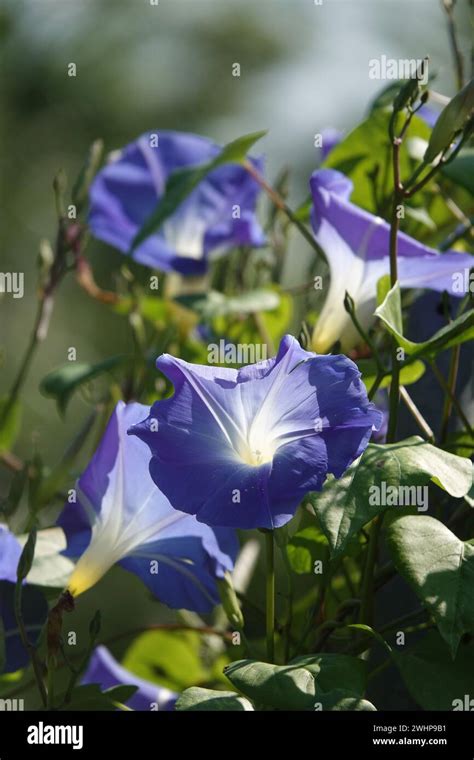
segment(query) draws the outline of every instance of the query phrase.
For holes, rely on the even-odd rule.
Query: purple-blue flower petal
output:
[[[126,430],[147,415],[150,408],[134,403],[127,405],[120,401],[113,414],[98,448],[77,484],[77,500],[65,507],[59,521],[66,534],[68,544],[65,554],[80,558],[69,582],[70,592],[77,596],[92,585],[116,562],[138,575],[159,598],[171,607],[207,612],[219,601],[216,580],[232,567],[239,546],[234,531],[213,529],[198,523],[196,519],[173,509],[164,494],[157,489],[150,476],[148,468],[149,456],[147,447],[140,441],[127,435]]]
[[[175,385],[175,395],[169,399],[154,404],[149,417],[129,430],[148,444],[153,456],[150,466],[151,477],[176,509],[197,515],[198,520],[211,525],[245,528],[269,528],[282,526],[291,518],[305,493],[321,488],[328,472],[339,476],[364,449],[372,432],[382,421],[381,415],[368,400],[357,367],[344,356],[321,357],[303,350],[294,338],[285,335],[276,358],[236,370],[193,365],[167,355],[159,357],[157,365]]]
[[[148,266],[166,271],[175,270],[183,274],[200,274],[206,271],[209,257],[220,255],[239,245],[261,246],[266,240],[255,214],[255,206],[260,189],[257,183],[241,165],[234,164],[222,166],[212,171],[165,222],[162,228],[139,245],[133,254],[133,258]],[[93,235],[127,254],[136,235],[146,220],[156,208],[164,192],[169,175],[177,169],[193,167],[213,159],[219,154],[220,148],[209,140],[196,135],[167,131],[144,134],[134,142],[125,147],[119,156],[99,172],[91,186],[89,222]],[[252,159],[255,166],[262,171],[262,159]],[[152,147],[151,136],[158,136],[158,146]],[[233,212],[238,205],[239,215]]]
[[[134,711],[172,711],[178,695],[159,685],[150,682],[135,675],[119,664],[107,649],[103,646],[99,646],[93,652],[85,672],[81,680],[81,684],[98,684],[103,691],[116,686],[127,685],[138,686],[137,691],[125,702]]]

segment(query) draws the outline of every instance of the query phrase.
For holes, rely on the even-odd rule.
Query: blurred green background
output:
[[[290,201],[295,205],[306,197],[308,179],[318,160],[313,135],[328,126],[348,131],[362,118],[370,101],[385,83],[368,79],[368,60],[382,56],[417,58],[430,55],[437,90],[451,96],[456,88],[441,0],[325,0],[318,6],[311,0],[162,0],[154,7],[146,0],[3,0],[0,5],[0,32],[2,51],[1,271],[25,272],[25,297],[19,301],[6,294],[0,301],[1,394],[6,393],[23,353],[35,313],[36,265],[39,240],[55,236],[55,217],[52,178],[61,166],[73,183],[91,142],[101,136],[107,151],[117,149],[147,130],[164,128],[197,132],[223,143],[245,133],[266,129],[270,130],[258,148],[266,154],[267,174],[272,181],[282,166],[291,166]],[[52,465],[84,420],[88,408],[78,395],[73,401],[64,420],[59,417],[54,402],[38,393],[38,383],[48,371],[67,361],[67,348],[75,346],[78,360],[94,362],[131,348],[131,335],[126,320],[88,298],[69,275],[58,293],[49,335],[35,359],[24,394],[24,428],[15,452],[29,459],[37,446],[46,462]],[[89,594],[87,617],[100,605],[103,611],[105,636],[168,616],[161,606],[149,601],[147,592],[137,579],[116,569]],[[124,257],[102,244],[92,240],[87,251],[99,284],[109,287]],[[299,283],[309,252],[300,238],[292,239],[292,265],[286,279]],[[463,52],[468,53],[471,33],[467,0],[456,10]],[[77,77],[69,77],[66,69],[71,61],[77,65]],[[241,64],[241,78],[232,77],[232,63]],[[0,494],[9,480],[0,472]],[[113,649],[119,655],[125,646],[123,639]]]

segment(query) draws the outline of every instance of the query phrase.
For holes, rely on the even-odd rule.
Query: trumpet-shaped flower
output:
[[[136,403],[126,405],[119,401],[98,448],[77,484],[76,501],[65,506],[59,521],[65,532],[68,541],[66,555],[79,558],[69,581],[68,590],[75,597],[91,587],[116,563],[139,576],[150,590],[166,604],[174,608],[184,608],[201,612],[209,611],[219,601],[216,580],[232,569],[237,549],[237,539],[232,530],[212,530],[186,515],[173,509],[165,496],[157,489],[150,477],[147,465],[147,448],[138,440],[126,435],[127,428],[141,420],[150,408]]]
[[[21,640],[15,614],[14,596],[18,562],[21,555],[21,545],[15,536],[4,526],[0,524],[0,647],[2,646],[1,637],[3,632],[5,651],[5,657],[3,667],[0,672],[12,673],[28,664],[29,656]],[[26,585],[22,589],[22,614],[28,633],[29,640],[34,644],[38,638],[48,612],[48,605],[42,593],[36,588]]]
[[[338,171],[323,169],[313,173],[310,183],[313,199],[312,222],[316,240],[326,253],[330,268],[330,283],[326,298],[313,334],[312,347],[319,352],[327,352],[336,341],[340,341],[342,350],[347,351],[360,341],[360,337],[344,307],[344,297],[346,291],[353,297],[359,322],[366,329],[372,324],[376,301],[376,283],[381,276],[389,273],[389,243],[390,227],[384,220],[352,204],[349,199],[353,186],[351,181]],[[474,256],[453,251],[441,254],[403,233],[398,233],[398,276],[401,288],[427,288],[441,292],[445,290],[459,297],[455,278],[474,265]]]
[[[152,453],[150,472],[153,479],[175,508],[197,515],[198,520],[208,524],[244,528],[270,528],[282,526],[292,517],[301,499],[309,491],[320,490],[329,471],[338,478],[364,450],[372,432],[381,422],[381,413],[369,402],[356,365],[344,356],[317,356],[302,349],[294,337],[284,336],[276,357],[238,370],[190,364],[166,354],[158,359],[157,366],[174,383],[174,397],[154,403],[148,418],[129,430],[148,444]]]
[[[190,194],[178,208],[165,222],[160,230],[142,242],[133,253],[133,258],[145,265],[162,270],[174,270],[184,274],[200,274],[206,271],[209,257],[218,256],[239,245],[259,246],[265,242],[264,234],[255,216],[255,207],[260,188],[256,182],[241,165],[227,164],[213,170]],[[90,205],[89,225],[94,236],[128,254],[137,233],[156,208],[164,194],[166,183],[172,172],[208,162],[216,157],[221,149],[208,139],[192,134],[167,131],[143,135],[123,149],[119,156],[98,173],[90,189]],[[261,170],[261,159],[252,159],[255,166]]]
[[[94,651],[82,679],[82,684],[97,684],[104,690],[123,685],[133,685],[138,687],[136,692],[125,703],[134,711],[172,711],[178,695],[164,687],[145,680],[132,673],[118,663],[105,646],[99,646]]]

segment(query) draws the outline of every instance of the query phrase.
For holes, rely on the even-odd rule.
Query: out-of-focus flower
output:
[[[357,316],[362,326],[366,329],[372,324],[376,301],[376,283],[381,276],[389,273],[389,242],[390,228],[387,222],[350,202],[349,198],[353,188],[352,182],[337,170],[323,169],[313,173],[310,183],[313,198],[312,221],[315,238],[328,257],[330,269],[330,283],[326,298],[313,333],[312,346],[317,352],[328,352],[336,341],[340,341],[341,349],[346,352],[360,342],[360,337],[344,307],[344,298],[346,290],[354,300]],[[441,254],[403,233],[398,234],[398,276],[401,288],[427,288],[441,292],[445,290],[456,296],[460,295],[455,286],[456,276],[474,265],[474,256],[453,251]]]
[[[16,537],[10,532],[6,526],[0,525],[0,626],[3,630],[5,645],[5,659],[3,671],[7,673],[13,672],[27,665],[29,658],[21,640],[15,615],[14,596],[18,562],[21,554],[21,546]],[[47,603],[43,595],[38,589],[25,585],[22,591],[22,614],[30,641],[34,644],[37,640],[41,629],[46,619],[48,608]]]
[[[188,515],[173,509],[164,495],[155,486],[149,475],[147,448],[138,439],[127,436],[127,429],[148,414],[149,408],[140,404],[118,402],[98,448],[78,482],[76,503],[66,504],[59,521],[68,539],[66,555],[79,558],[69,581],[68,590],[75,597],[93,586],[115,563],[136,574],[159,599],[171,607],[206,612],[220,602],[215,580],[232,568],[237,551],[237,540],[233,531],[222,529],[213,530]]]
[[[160,230],[141,243],[133,253],[133,258],[145,265],[165,271],[174,270],[184,274],[200,274],[206,271],[209,258],[220,255],[239,245],[260,246],[266,241],[255,214],[255,206],[260,189],[257,183],[241,165],[227,164],[212,171],[165,222]],[[93,235],[125,253],[129,252],[135,236],[156,208],[162,198],[169,175],[176,170],[191,167],[208,162],[218,155],[221,148],[208,139],[192,134],[168,131],[160,131],[143,135],[123,149],[117,158],[98,173],[90,189],[90,208],[89,223]],[[257,168],[262,171],[262,159],[251,159]]]
[[[324,162],[328,156],[335,147],[342,141],[344,134],[341,130],[335,128],[329,127],[321,131],[322,142],[321,151],[321,157]]]
[[[174,397],[154,403],[148,418],[129,430],[148,444],[153,456],[150,465],[152,478],[174,507],[197,515],[198,520],[209,524],[246,528],[278,528],[290,520],[303,496],[309,491],[320,490],[329,471],[339,478],[346,469],[365,449],[373,429],[381,424],[381,415],[368,400],[358,369],[352,361],[342,356],[317,356],[302,349],[292,336],[284,336],[276,357],[237,370],[191,364],[166,354],[158,359],[157,366],[175,385]]]
[[[94,651],[82,679],[82,684],[98,684],[103,690],[122,685],[133,685],[139,687],[133,696],[125,704],[135,711],[172,711],[178,695],[164,687],[145,680],[137,676],[126,669],[117,662],[105,646],[98,646]]]

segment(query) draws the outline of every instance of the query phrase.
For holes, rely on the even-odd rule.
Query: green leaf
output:
[[[10,407],[8,396],[0,399],[0,452],[11,450],[19,434],[21,426],[21,405],[19,399],[16,399]]]
[[[176,170],[170,175],[166,184],[165,191],[155,210],[144,223],[132,242],[131,253],[147,238],[158,231],[167,218],[171,216],[179,206],[206,177],[212,171],[222,165],[229,163],[243,163],[248,152],[259,139],[265,135],[267,131],[261,131],[243,136],[226,145],[214,159],[198,166]]]
[[[472,117],[474,109],[474,80],[470,80],[449,102],[445,107],[439,116],[433,128],[427,150],[424,157],[425,162],[431,162],[435,159],[437,155],[450,146],[456,135],[462,131]]]
[[[35,552],[37,532],[33,529],[28,535],[20,556],[17,569],[17,583],[21,583],[26,578],[30,571],[32,566]]]
[[[199,635],[190,631],[171,631],[159,630],[147,632],[136,638],[127,651],[123,662],[123,666],[143,679],[160,684],[174,691],[180,692],[197,683],[202,683],[210,680],[210,673],[203,664],[200,655],[202,639]]]
[[[378,279],[376,289],[376,300],[377,306],[381,305],[385,299],[390,289],[391,278],[389,274],[385,274]]]
[[[64,413],[71,398],[75,391],[82,385],[94,379],[102,374],[109,372],[124,364],[130,360],[130,357],[123,355],[111,357],[97,364],[70,362],[51,372],[43,378],[40,384],[40,390],[45,396],[55,398],[57,402],[60,412]]]
[[[361,660],[346,655],[328,654],[320,654],[297,658],[285,666],[249,660],[243,660],[233,663],[224,669],[224,673],[234,686],[255,703],[277,709],[302,710],[313,710],[316,702],[321,702],[325,695],[337,689],[343,689],[348,696],[360,695],[364,693],[366,682],[366,664]]]
[[[321,710],[326,711],[376,711],[375,706],[370,702],[356,695],[352,695],[344,689],[336,689],[318,697],[317,702]]]
[[[472,463],[467,459],[455,456],[424,441],[416,435],[401,442],[382,445],[370,444],[364,453],[346,472],[339,480],[329,477],[320,493],[310,493],[310,500],[330,545],[333,557],[344,552],[351,538],[368,522],[389,508],[397,509],[401,507],[379,504],[375,496],[382,485],[416,487],[433,482],[453,496],[460,498],[468,492],[472,482]]]
[[[117,702],[124,703],[136,692],[137,687],[130,685],[122,685],[110,688],[103,692],[98,684],[89,684],[76,687],[73,691],[71,701],[61,709],[65,711],[113,711],[117,710]]]
[[[472,195],[474,195],[474,148],[469,148],[463,150],[454,160],[443,167],[441,171],[443,175],[466,190]]]
[[[401,576],[408,582],[435,620],[441,635],[449,645],[453,659],[463,633],[474,633],[474,546],[458,539],[447,527],[433,517],[414,515],[407,515],[392,518],[386,527],[387,544],[396,567]]]
[[[448,436],[446,444],[450,451],[451,451],[459,456],[470,458],[474,455],[474,440],[472,435],[466,430],[460,430],[451,432]]]
[[[404,386],[416,383],[423,375],[426,369],[425,364],[420,360],[416,360],[400,368],[399,383]],[[376,362],[372,359],[361,359],[356,362],[362,374],[362,379],[368,391],[370,390],[377,376],[377,367]],[[389,387],[391,380],[391,372],[384,377],[380,384],[380,388]]]
[[[220,691],[197,687],[192,687],[185,690],[177,700],[175,708],[178,711],[253,711],[253,707],[250,701],[234,692],[228,691]]]
[[[286,550],[289,562],[294,572],[300,575],[314,572],[315,562],[319,560],[324,562],[327,558],[328,550],[328,540],[314,524],[306,527],[294,534],[286,546]]]
[[[227,296],[217,291],[211,290],[204,294],[182,296],[176,299],[180,304],[194,310],[205,320],[228,315],[245,314],[271,310],[278,308],[280,301],[280,295],[274,290],[259,289],[259,290],[250,291],[238,296]]]
[[[74,567],[73,561],[62,555],[67,543],[62,528],[49,528],[37,532],[35,553],[28,579],[30,584],[61,589],[65,588]],[[17,537],[21,545],[25,545],[28,535],[24,534]]]
[[[472,688],[474,681],[474,643],[461,644],[454,662],[445,643],[436,631],[431,631],[408,652],[394,651],[394,660],[412,697],[422,709],[446,711],[456,709],[466,709],[464,705],[465,695],[473,699]]]
[[[354,191],[351,196],[351,201],[356,204],[371,211],[376,212],[373,188],[373,181],[370,176],[378,166],[378,177],[377,181],[380,197],[385,197],[391,190],[388,181],[385,187],[381,188],[381,179],[384,175],[385,166],[389,164],[391,158],[388,134],[390,115],[388,110],[377,109],[364,121],[351,132],[332,150],[322,166],[338,170],[350,177],[354,184]],[[419,137],[428,140],[430,135],[430,129],[420,118],[415,116],[411,122],[409,135]],[[412,169],[412,163],[407,152],[403,150],[400,155],[401,167],[401,176],[410,176]]]
[[[399,284],[397,282],[387,295],[383,303],[376,309],[375,314],[384,323],[388,330],[395,338],[404,351],[412,357],[433,356],[440,351],[474,338],[474,310],[467,311],[443,328],[438,331],[428,340],[420,343],[416,343],[407,339],[403,335],[403,331],[401,315],[401,301]]]

